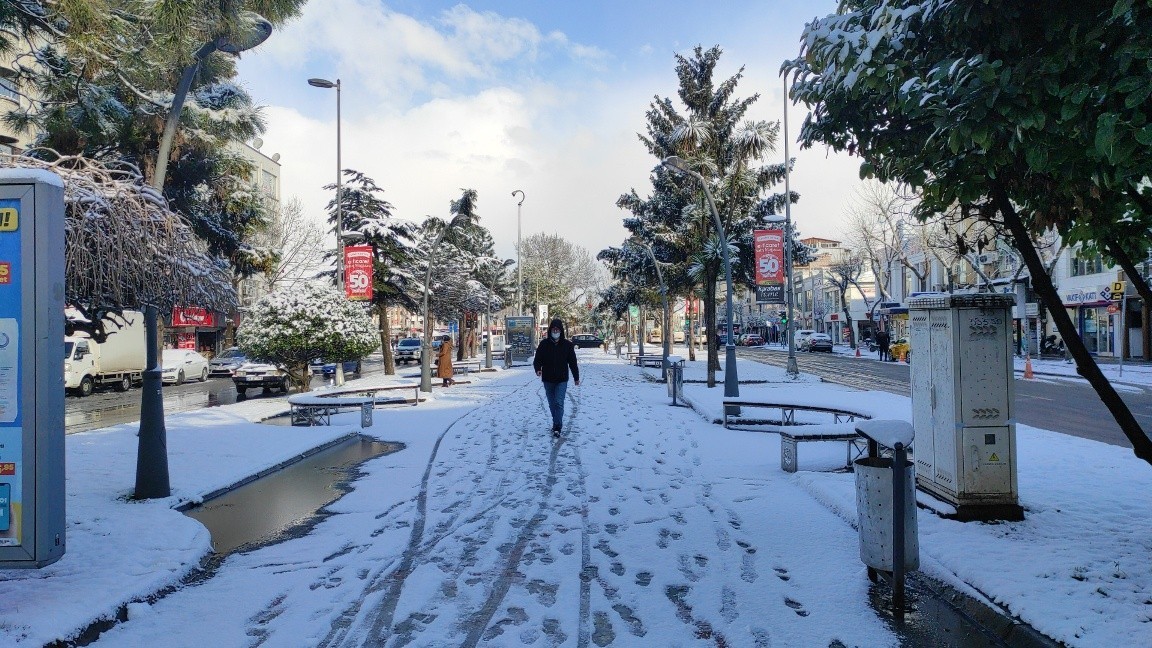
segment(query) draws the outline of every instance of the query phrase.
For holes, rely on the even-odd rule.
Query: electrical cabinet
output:
[[[918,487],[955,506],[957,519],[1023,519],[1022,508],[1018,505],[1015,422],[1013,415],[1014,389],[1013,358],[1011,350],[1011,308],[1015,301],[1011,295],[987,294],[955,295],[924,295],[909,300],[913,424],[916,430],[915,457]]]

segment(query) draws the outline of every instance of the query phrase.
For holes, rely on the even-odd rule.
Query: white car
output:
[[[800,329],[802,330],[797,330],[794,336],[794,345],[797,350],[805,350],[808,339],[817,332],[815,330],[807,329]]]
[[[194,378],[203,382],[207,380],[209,375],[209,361],[198,352],[188,349],[164,349],[162,355],[162,383],[184,384],[185,380]]]

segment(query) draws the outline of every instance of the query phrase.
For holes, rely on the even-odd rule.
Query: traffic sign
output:
[[[1111,299],[1115,301],[1120,301],[1123,297],[1126,289],[1126,285],[1124,281],[1116,281],[1112,283],[1111,290]]]

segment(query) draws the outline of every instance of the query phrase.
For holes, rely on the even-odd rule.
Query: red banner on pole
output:
[[[780,304],[784,303],[784,293],[783,289],[784,281],[784,230],[754,230],[753,234],[755,261],[755,276],[757,299],[757,303],[771,303]]]
[[[368,245],[357,245],[353,246],[346,246],[344,250],[345,284],[345,291],[347,299],[361,301],[371,300],[373,296],[373,260],[372,247]]]

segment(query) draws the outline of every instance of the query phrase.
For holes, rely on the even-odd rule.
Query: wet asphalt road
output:
[[[1080,378],[1060,378],[1038,375],[1035,380],[1025,380],[1017,373],[1015,384],[1016,420],[1022,424],[1130,448],[1131,444],[1092,388]],[[865,389],[881,390],[902,395],[910,395],[909,365],[901,363],[884,363],[872,360],[864,360],[832,354],[797,352],[797,361],[801,372],[817,375],[829,382]],[[1152,392],[1145,388],[1125,385],[1117,389],[1137,419],[1147,429],[1152,429]],[[778,366],[786,366],[787,355],[778,348],[768,349],[737,349],[740,356]]]
[[[98,390],[89,397],[80,397],[70,394],[65,398],[65,424],[66,434],[139,421],[141,392],[138,386],[126,392],[118,392],[111,389]],[[180,385],[164,385],[164,414],[169,414],[234,403],[238,398],[233,381],[228,377],[215,377],[203,383],[193,381]],[[382,358],[378,354],[362,361],[362,371],[366,375],[384,370]],[[247,399],[259,399],[263,398],[284,399],[285,395],[278,393],[263,393],[262,389],[248,391]],[[320,384],[321,378],[314,377],[313,386]]]

